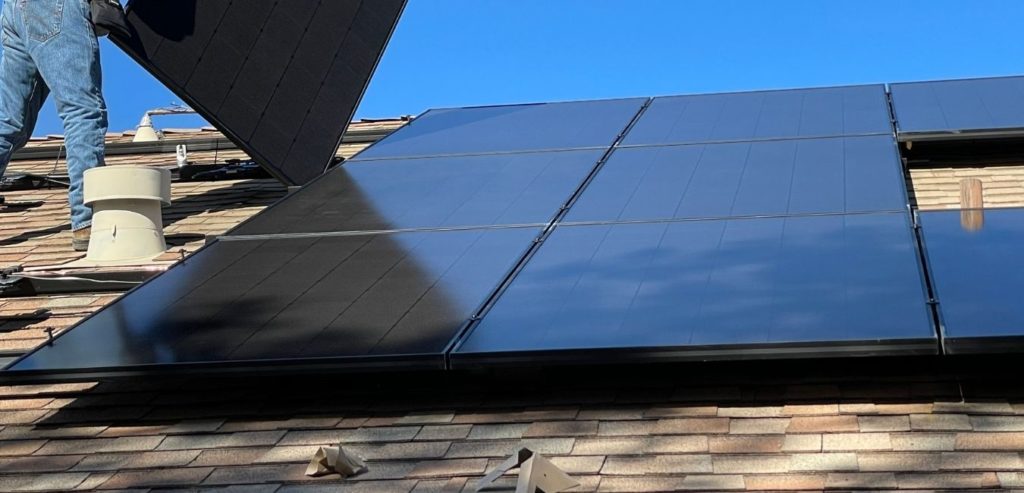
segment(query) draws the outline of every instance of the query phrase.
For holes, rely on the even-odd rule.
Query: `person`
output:
[[[92,21],[98,12],[106,14],[115,5],[120,12],[120,4],[113,0],[97,0],[107,5],[106,9],[89,0],[4,0],[0,19],[2,30],[2,57],[0,61],[0,177],[2,177],[13,153],[24,146],[33,132],[39,110],[51,92],[64,128],[67,167],[70,185],[68,193],[72,234],[72,246],[77,251],[87,251],[93,210],[83,203],[83,175],[86,170],[104,165],[104,139],[108,126],[106,105],[102,92],[102,80],[97,32],[100,28]]]

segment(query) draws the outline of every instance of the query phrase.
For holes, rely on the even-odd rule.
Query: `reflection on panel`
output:
[[[891,134],[892,130],[884,85],[862,86],[662,97],[656,98],[624,140],[624,145],[646,145],[691,143],[876,134]]]
[[[453,356],[456,366],[460,362],[493,362],[533,355],[540,360],[583,357],[579,351],[605,349],[622,358],[655,352],[679,358],[820,356],[829,349],[871,354],[936,351],[935,335],[926,306],[926,295],[906,214],[885,214],[574,226],[558,227]]]
[[[866,137],[817,139],[631,148],[618,149],[611,157],[570,210],[567,221],[600,221],[722,217],[906,210],[906,200],[900,161],[891,135]]]
[[[511,268],[539,231],[534,228],[393,234],[254,241],[220,241],[124,297],[13,366],[12,371],[72,371],[155,366],[249,361],[256,364],[322,358],[348,366],[379,361],[442,367],[445,348]]]
[[[989,131],[1024,130],[1024,77],[995,78],[904,83],[891,85],[892,100],[898,127],[902,139],[909,139],[918,134],[952,134],[963,133],[970,134]]]
[[[232,231],[234,235],[309,232],[355,231],[527,224],[545,223],[551,220],[600,159],[604,150],[555,152],[349,162]]]
[[[329,1],[225,0],[131,0],[127,18],[135,34],[128,40],[114,39],[120,47],[222,131],[275,176],[289,184],[304,184],[322,173],[330,163],[403,8],[405,0],[333,0]]]
[[[929,212],[920,213],[926,251],[944,325],[944,346],[951,353],[1024,351],[1024,306],[1021,295],[1024,290],[1024,262],[1021,257],[1024,240],[1024,209],[978,210]]]
[[[396,132],[358,155],[355,159],[396,158],[405,157],[586,148],[606,148],[611,145],[639,111],[646,100],[641,98],[609,100],[431,110]]]

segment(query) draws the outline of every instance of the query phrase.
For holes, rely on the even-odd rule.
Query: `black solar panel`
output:
[[[408,157],[574,149],[587,148],[605,149],[612,144],[646,102],[645,98],[629,99],[447,109],[431,110],[385,139],[358,155],[355,159],[404,158]]]
[[[834,213],[906,210],[907,202],[899,156],[892,136],[742,142],[737,143],[625,148],[617,150],[599,172],[567,216],[567,221],[602,221]]]
[[[283,182],[303,185],[324,172],[331,161],[403,8],[405,0],[290,0],[204,0],[200,1],[132,0],[128,8],[128,20],[135,34],[130,40],[115,40],[119,46]]]
[[[551,220],[602,157],[603,150],[572,151],[347,162],[289,198],[232,231],[233,235],[438,228],[546,223]]]
[[[893,106],[901,140],[944,139],[957,136],[971,137],[988,134],[997,135],[1024,134],[1024,77],[994,78],[891,84]]]
[[[818,356],[837,353],[859,354],[934,353],[937,348],[912,232],[905,213],[569,226],[558,227],[452,357],[454,366],[530,361],[549,362],[662,359]]]
[[[995,352],[1014,352],[1024,350],[1024,312],[1020,294],[1024,286],[1024,263],[1019,261],[1024,240],[1024,209],[991,209],[983,210],[921,212],[920,217],[925,246],[935,291],[944,325],[944,346],[949,353]]]
[[[380,365],[442,368],[447,345],[480,307],[538,233],[537,227],[487,230],[410,233],[268,240],[220,241],[119,300],[14,365],[12,371],[62,372],[144,371],[179,366],[216,366],[229,364],[270,365],[300,364],[370,368]]]
[[[828,88],[661,97],[657,97],[623,142],[626,146],[633,145],[681,144],[795,138],[888,134],[892,133],[886,93],[883,85]]]

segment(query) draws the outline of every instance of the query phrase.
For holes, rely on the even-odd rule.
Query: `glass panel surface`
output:
[[[273,0],[211,0],[179,2],[160,0],[131,0],[126,15],[133,35],[130,39],[111,37],[125,52],[226,135],[277,178],[290,185],[302,185],[323,174],[332,161],[339,144],[403,10],[406,0],[312,0],[300,2],[277,2]]]
[[[824,213],[841,213],[906,210],[906,202],[901,165],[892,136],[859,137],[630,148],[617,149],[570,210],[567,221],[600,221],[722,217]]]
[[[995,78],[924,82],[896,84],[891,85],[892,100],[900,133],[954,133],[976,131],[1008,129],[1024,129],[1024,77]]]
[[[12,369],[58,372],[106,368],[120,369],[200,363],[300,361],[311,358],[336,359],[371,357],[426,361],[441,368],[445,347],[501,281],[540,231],[534,228],[370,235],[257,241],[220,241],[122,298],[16,364]]]
[[[331,171],[328,175],[285,199],[232,231],[233,235],[312,232],[358,231],[545,223],[550,221],[592,170],[604,153],[599,150],[572,151],[351,162]]]
[[[663,97],[656,98],[624,139],[623,145],[645,145],[674,144],[859,135],[892,133],[885,89],[882,85],[862,86]]]
[[[794,344],[825,346],[855,342],[880,346],[915,340],[934,346],[935,335],[926,304],[926,296],[908,218],[902,213],[867,215],[797,217],[574,226],[558,227],[453,356],[614,348],[618,350],[672,348],[684,351],[715,347],[727,352]]]
[[[977,350],[999,350],[1005,341],[1000,338],[1024,338],[1024,306],[1021,295],[1024,284],[1024,262],[1020,261],[1024,240],[1024,209],[991,209],[983,211],[948,211],[920,213],[923,235],[931,273],[944,323],[947,348],[957,349],[957,345],[974,341]]]
[[[646,98],[609,100],[431,110],[404,127],[358,155],[355,159],[386,158],[568,149],[596,147],[606,148],[612,144],[641,108]]]

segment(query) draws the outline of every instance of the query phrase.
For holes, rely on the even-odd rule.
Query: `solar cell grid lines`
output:
[[[606,149],[614,143],[622,130],[627,126],[646,102],[647,98],[626,99],[444,109],[430,110],[387,138],[356,156],[356,160],[519,152],[527,152],[578,149]]]
[[[884,85],[869,85],[827,88],[657,97],[623,142],[624,146],[724,142],[779,139],[891,134],[892,130]]]
[[[924,140],[949,139],[952,135],[966,138],[982,136],[1024,136],[1024,77],[1002,77],[994,78],[935,81],[891,84],[893,107],[901,140]]]
[[[891,211],[905,210],[907,202],[899,157],[892,136],[870,136],[747,142],[623,148],[616,150],[578,200],[566,218],[568,222],[587,221],[644,220]]]
[[[603,150],[572,151],[402,159],[379,161],[350,161],[272,208],[232,231],[231,235],[245,235],[388,230],[534,224],[542,224],[551,221],[559,209],[601,158]]]
[[[565,226],[558,227],[452,357],[455,365],[499,364],[503,361],[570,361],[587,358],[579,353],[588,350],[614,350],[617,358],[643,360],[652,352],[671,359],[721,357],[736,358],[760,353],[791,356],[840,351],[873,353],[934,352],[936,337],[924,302],[925,294],[916,260],[916,250],[905,213]]]
[[[126,9],[133,37],[113,41],[280,180],[292,185],[306,184],[328,167],[405,4],[405,0],[320,0],[300,1],[266,0],[132,0]]]
[[[286,365],[306,362],[356,366],[397,365],[403,367],[443,368],[445,348],[538,233],[538,229],[512,229],[411,233],[333,237],[218,242],[90,318],[79,328],[70,331],[12,368],[17,371],[99,371],[103,370],[140,371],[159,367],[210,366],[232,362]]]

